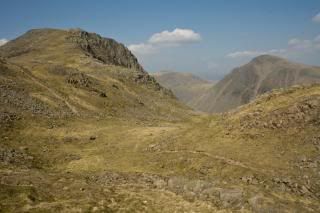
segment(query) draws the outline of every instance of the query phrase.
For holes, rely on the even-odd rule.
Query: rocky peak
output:
[[[107,64],[109,64],[134,69],[138,71],[144,72],[143,67],[139,64],[137,59],[123,44],[119,43],[114,40],[109,38],[105,38],[95,33],[91,33],[84,31],[80,29],[73,29],[69,30],[70,36],[67,38],[70,40],[77,43],[80,47],[80,48],[91,56]]]
[[[69,55],[75,53],[69,50],[76,45],[76,48],[80,48],[84,53],[106,64],[111,65],[120,66],[142,72],[144,73],[144,69],[138,62],[137,58],[122,44],[112,39],[103,37],[95,33],[90,33],[80,29],[73,29],[67,30],[45,28],[41,29],[34,29],[30,30],[23,35],[0,47],[0,55],[8,58],[17,57],[33,54],[37,57],[44,54],[49,55],[57,54],[60,55],[64,52],[68,52]],[[54,49],[54,52],[51,50]]]

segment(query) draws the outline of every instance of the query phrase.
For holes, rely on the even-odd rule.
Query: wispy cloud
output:
[[[313,21],[319,23],[320,23],[320,12],[312,18]]]
[[[298,38],[290,39],[288,43],[288,49],[291,51],[316,51],[320,50],[320,34],[313,39],[300,39]]]
[[[134,53],[142,55],[154,54],[155,53],[162,48],[167,47],[172,47],[179,46],[183,44],[192,43],[201,41],[201,34],[197,33],[190,29],[183,29],[177,28],[172,31],[168,31],[166,30],[159,33],[155,33],[149,38],[147,42],[138,44],[132,44],[127,47]]]
[[[274,49],[262,51],[254,50],[250,50],[238,51],[227,54],[226,57],[231,58],[237,58],[254,57],[265,54],[278,55],[282,56],[286,56],[286,54],[293,53],[311,51],[315,51],[320,50],[320,34],[313,39],[307,39],[293,38],[288,41],[286,49]]]
[[[305,50],[311,48],[313,46],[313,42],[310,40],[304,40],[297,38],[293,38],[288,41],[288,47],[292,49],[301,50]]]
[[[1,46],[7,43],[9,41],[6,39],[0,39],[0,46]]]
[[[273,49],[265,51],[248,50],[242,51],[238,51],[227,54],[227,57],[232,58],[252,57],[254,57],[265,54],[269,54],[280,55],[286,52],[286,50],[284,49]]]

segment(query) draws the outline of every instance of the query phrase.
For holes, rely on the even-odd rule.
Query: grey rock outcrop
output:
[[[129,68],[144,72],[143,67],[139,64],[137,59],[123,44],[119,43],[112,39],[108,38],[104,38],[99,35],[95,33],[91,33],[81,30],[77,29],[75,30],[70,30],[70,35],[69,40],[75,42],[87,53],[93,57],[107,64],[126,67]]]

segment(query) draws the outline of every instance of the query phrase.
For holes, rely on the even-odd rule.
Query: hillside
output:
[[[103,117],[107,116],[134,117],[153,119],[153,117],[180,117],[171,108],[184,110],[175,99],[170,91],[160,86],[140,65],[134,55],[123,45],[111,39],[103,38],[96,34],[78,30],[35,29],[0,47],[0,53],[6,60],[0,63],[7,71],[3,71],[1,77],[2,93],[8,95],[2,96],[7,100],[4,100],[12,105],[5,104],[2,108],[23,112],[31,112],[36,102],[41,108],[38,113],[43,115],[56,117],[67,116],[94,116]]]
[[[258,95],[269,91],[273,89],[282,88],[287,88],[293,85],[302,85],[320,82],[320,68],[296,63],[275,56],[263,55],[254,59],[249,63],[234,70],[215,85],[202,96],[196,107],[203,111],[210,112],[224,112],[250,102]]]
[[[0,212],[284,212],[318,212],[320,205],[320,137],[319,133],[320,107],[320,85],[293,87],[271,91],[258,97],[250,103],[228,113],[208,115],[194,113],[179,103],[168,90],[161,86],[143,70],[133,55],[123,45],[116,43],[110,50],[108,40],[81,30],[63,30],[44,29],[31,31],[0,48],[0,98]],[[86,35],[84,41],[78,42],[82,35]]]
[[[160,71],[162,72],[152,73],[152,76],[164,87],[170,89],[177,98],[188,106],[192,108],[197,109],[197,104],[199,97],[203,94],[210,88],[215,84],[205,80],[201,78],[190,73],[173,72],[167,71]]]

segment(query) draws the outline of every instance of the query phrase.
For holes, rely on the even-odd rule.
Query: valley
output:
[[[96,34],[77,29],[66,30],[46,29],[32,30],[0,47],[0,140],[0,212],[318,212],[320,205],[320,137],[319,133],[320,107],[320,86],[315,84],[292,86],[288,83],[286,88],[275,87],[238,107],[227,112],[211,114],[194,111],[177,100],[172,92],[164,87],[145,71],[134,56],[124,45]]]
[[[195,110],[200,110],[198,102],[202,100],[202,96],[208,92],[212,88],[215,83],[214,81],[209,81],[202,79],[199,77],[189,73],[180,72],[166,71],[159,71],[161,72],[152,73],[152,76],[164,87],[171,90],[178,100]]]

